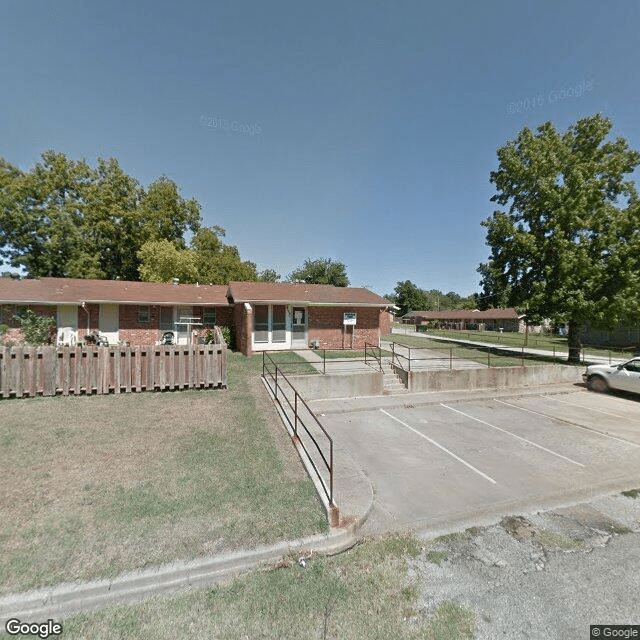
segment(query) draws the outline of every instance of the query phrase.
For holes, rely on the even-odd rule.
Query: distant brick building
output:
[[[363,348],[366,342],[378,345],[381,336],[390,333],[392,320],[389,301],[365,289],[306,284],[234,282],[228,286],[151,283],[57,278],[18,279],[0,279],[0,322],[10,326],[4,341],[19,341],[22,335],[14,316],[25,306],[55,319],[57,343],[71,345],[84,341],[88,333],[97,331],[108,339],[110,344],[127,343],[133,346],[157,344],[165,332],[172,332],[177,344],[187,344],[204,337],[215,325],[235,327],[237,347],[246,355],[256,351],[307,348],[312,345],[321,348]]]
[[[428,325],[446,329],[499,330],[514,332],[525,330],[524,316],[518,314],[514,308],[507,309],[467,310],[419,311],[411,311],[403,317],[402,322],[407,324]]]

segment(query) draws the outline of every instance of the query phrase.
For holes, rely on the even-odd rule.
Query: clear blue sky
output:
[[[399,280],[409,279],[424,288],[469,294],[478,289],[477,265],[489,256],[481,221],[492,213],[490,171],[496,168],[496,150],[526,126],[533,128],[550,119],[561,130],[581,117],[600,112],[613,120],[614,132],[640,151],[640,2],[576,0],[460,2],[329,0],[320,3],[274,0],[92,2],[4,0],[0,30],[0,156],[26,170],[33,166],[48,147],[94,164],[98,156],[118,158],[123,169],[146,186],[164,173],[182,186],[182,196],[200,201],[205,224],[225,227],[228,242],[239,247],[242,257],[285,276],[308,257],[330,257],[345,262],[352,284],[387,294]]]

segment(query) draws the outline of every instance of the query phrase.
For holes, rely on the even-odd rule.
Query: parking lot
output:
[[[338,446],[338,465],[341,456],[349,456],[369,477],[375,492],[374,508],[367,526],[370,531],[411,528],[420,531],[434,531],[454,523],[481,523],[497,516],[567,505],[607,493],[640,486],[640,401],[631,397],[593,393],[576,385],[560,393],[546,389],[536,393],[491,394],[490,390],[468,399],[442,397],[430,404],[419,404],[409,396],[394,405],[385,404],[372,397],[370,404],[352,411],[330,401],[319,403],[315,409]]]

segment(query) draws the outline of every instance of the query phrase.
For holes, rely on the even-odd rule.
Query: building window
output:
[[[269,340],[269,309],[268,305],[255,305],[254,316],[254,343],[267,343]]]
[[[138,322],[141,323],[148,323],[149,321],[149,306],[141,306],[139,307],[138,308]]]
[[[161,307],[160,312],[160,331],[169,331],[174,329],[173,321],[173,307]]]
[[[216,323],[216,311],[215,307],[204,307],[203,312],[203,324],[206,326],[214,326]]]
[[[272,308],[272,342],[277,343],[286,342],[286,307],[283,305],[274,305]]]

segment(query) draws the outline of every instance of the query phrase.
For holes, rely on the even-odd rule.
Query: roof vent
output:
[[[173,279],[173,284],[174,286],[178,286],[179,282],[179,278],[175,277]]]

